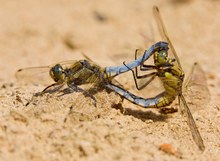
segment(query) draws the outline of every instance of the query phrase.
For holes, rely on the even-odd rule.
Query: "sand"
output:
[[[35,1],[22,0],[18,1],[2,1],[0,7],[0,52],[1,56],[0,67],[0,160],[7,160],[120,160],[220,160],[220,94],[219,53],[220,35],[219,31],[220,17],[220,1],[216,0],[205,1],[193,0],[145,1],[125,0],[114,2],[109,0],[101,1],[96,0],[92,1],[44,0]],[[123,101],[117,94],[103,90],[94,95],[98,104],[95,108],[92,100],[78,92],[61,96],[57,94],[48,94],[34,98],[28,106],[26,105],[32,97],[34,93],[42,91],[46,86],[42,80],[39,73],[34,73],[27,82],[18,81],[15,77],[15,73],[19,68],[48,65],[67,60],[78,60],[83,59],[83,52],[102,67],[120,65],[124,62],[133,61],[135,48],[146,49],[154,42],[161,40],[156,27],[152,12],[153,5],[158,5],[170,36],[181,61],[183,68],[187,74],[194,62],[199,62],[204,70],[211,98],[208,102],[201,100],[193,115],[206,147],[204,153],[199,150],[193,140],[186,120],[178,112],[166,115],[160,113],[155,109],[144,109],[127,101]],[[148,98],[151,92],[145,91],[136,92],[131,73],[123,75],[117,79],[125,88],[143,97]],[[177,103],[173,103],[170,107],[179,108]],[[49,73],[45,73],[47,78]],[[69,112],[71,107],[73,111]],[[193,106],[193,102],[189,106]]]

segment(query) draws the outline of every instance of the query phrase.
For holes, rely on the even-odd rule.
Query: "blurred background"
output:
[[[28,0],[10,1],[0,0],[0,73],[1,92],[0,96],[1,108],[0,127],[0,155],[6,160],[17,158],[21,160],[72,160],[73,156],[96,160],[127,160],[130,156],[135,160],[142,160],[149,157],[153,160],[171,160],[182,159],[176,155],[166,155],[158,150],[158,146],[163,143],[171,143],[175,146],[182,148],[183,158],[190,160],[203,160],[218,160],[220,143],[219,136],[220,72],[220,47],[220,0],[214,0],[205,1],[197,0],[124,0],[117,1],[107,0],[40,0],[32,1]],[[63,118],[69,109],[69,102],[56,100],[47,106],[43,103],[32,107],[33,111],[22,104],[25,99],[31,98],[35,91],[31,88],[18,84],[14,74],[19,68],[48,65],[67,60],[78,60],[83,59],[85,54],[102,67],[109,66],[122,65],[123,61],[128,62],[134,60],[135,49],[147,50],[155,42],[162,40],[157,29],[152,10],[154,5],[158,6],[167,30],[185,71],[188,72],[194,62],[199,62],[204,69],[212,99],[211,105],[207,106],[207,110],[197,113],[197,124],[205,141],[208,151],[203,155],[191,149],[194,144],[188,131],[181,129],[183,122],[182,118],[174,117],[169,119],[169,123],[165,122],[166,118],[148,111],[144,113],[136,106],[127,103],[125,107],[135,106],[133,113],[125,115],[116,110],[106,119],[101,118],[73,125],[73,121],[63,125]],[[133,79],[129,82],[126,76],[118,79],[132,85],[127,88],[134,87]],[[12,107],[17,108],[20,113],[10,112]],[[40,91],[45,87],[41,86],[36,90]],[[22,100],[18,97],[21,92]]]
[[[0,11],[0,57],[0,68],[3,74],[0,75],[0,79],[13,79],[14,72],[19,68],[23,67],[49,65],[59,61],[76,59],[77,60],[83,58],[82,53],[84,53],[103,66],[120,64],[124,61],[129,61],[134,59],[134,52],[136,48],[146,49],[154,42],[162,40],[159,36],[152,12],[152,5],[158,5],[161,11],[162,16],[169,34],[184,67],[188,68],[195,61],[201,62],[204,66],[205,70],[211,72],[210,67],[213,71],[219,71],[219,59],[217,59],[219,51],[218,45],[220,41],[219,27],[220,5],[218,0],[206,1],[188,0],[148,1],[142,0],[138,1],[132,0],[122,0],[114,3],[110,0],[99,1],[99,0],[90,1],[84,0],[80,1],[68,0],[46,0],[34,1],[22,0],[18,2],[10,1],[1,1]]]

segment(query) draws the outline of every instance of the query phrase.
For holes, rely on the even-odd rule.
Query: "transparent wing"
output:
[[[176,60],[177,64],[178,65],[180,69],[182,69],[178,56],[172,44],[167,32],[164,24],[161,17],[159,9],[157,6],[154,6],[153,8],[153,12],[156,20],[159,31],[163,39],[169,43],[169,47],[171,48],[172,53],[174,56]]]
[[[188,106],[183,95],[178,96],[180,108],[183,114],[186,116],[188,124],[190,128],[193,138],[193,139],[198,146],[200,150],[204,151],[205,147],[201,136],[196,126],[195,122]],[[171,42],[166,30],[160,14],[159,10],[157,6],[156,5],[153,9],[153,10],[161,36],[169,43],[169,47],[171,48],[171,51],[175,58],[178,66],[181,70],[182,68],[179,59],[175,50]],[[189,80],[193,80],[192,78],[198,77],[197,76],[197,75],[193,73],[196,66],[195,65],[191,75],[191,79],[190,77]],[[193,88],[193,92],[196,92],[194,90]],[[191,82],[193,81],[188,81]],[[203,93],[202,91],[201,93]],[[197,94],[198,96],[198,93]],[[201,100],[200,101],[201,103]]]
[[[205,73],[202,68],[198,63],[194,63],[194,64],[192,67],[191,71],[188,76],[184,84],[184,90],[183,94],[187,101],[192,101],[187,103],[189,104],[190,102],[190,109],[193,113],[194,112],[197,110],[204,109],[209,101],[210,101],[210,94],[207,83],[205,75]]]
[[[178,99],[179,99],[179,103],[181,110],[183,113],[183,115],[187,118],[187,122],[190,128],[190,130],[192,134],[193,139],[199,148],[200,150],[204,151],[205,148],[202,137],[201,136],[194,120],[192,115],[186,102],[182,94]]]
[[[110,94],[103,90],[105,87],[103,86],[104,88],[100,89],[98,88],[96,83],[100,83],[100,82],[96,76],[95,75],[92,79],[96,82],[85,85],[83,89],[86,93],[81,92],[75,93],[76,97],[74,99],[72,105],[71,103],[70,111],[68,112],[64,121],[69,121],[71,122],[72,120],[85,121],[93,120],[97,118],[102,117],[108,116],[108,114],[111,110],[112,105],[116,103],[115,99],[112,99],[110,95],[112,94],[114,95],[113,91]]]
[[[63,61],[50,65],[50,67],[55,66],[53,65],[60,64],[62,67],[67,68],[68,68],[76,63],[80,61],[81,60],[66,60],[68,61]]]
[[[52,105],[54,104],[61,103],[61,106],[66,106],[71,108],[66,117],[64,121],[84,121],[93,119],[100,116],[100,112],[102,115],[106,112],[110,111],[110,108],[107,109],[102,107],[106,107],[108,105],[110,106],[111,102],[114,103],[115,99],[109,99],[107,93],[105,96],[101,95],[100,99],[103,103],[99,103],[100,108],[97,106],[96,101],[99,101],[99,96],[95,97],[100,94],[99,90],[105,88],[105,83],[103,73],[104,70],[100,67],[91,62],[89,62],[91,66],[94,66],[94,71],[87,68],[86,66],[80,70],[72,74],[73,78],[74,78],[72,84],[68,82],[70,84],[65,83],[56,85],[57,84],[50,84],[43,93],[39,91],[39,94],[35,94],[27,105],[48,104]],[[42,74],[46,76],[46,78],[50,78],[48,71],[56,64],[50,66],[36,67],[19,69],[16,74],[17,78],[23,79],[27,76],[27,79],[31,79],[35,82]],[[69,68],[79,61],[66,61],[64,62],[58,62],[65,68]],[[79,86],[76,86],[77,83],[73,82],[78,80],[78,84],[83,84]]]
[[[109,96],[103,89],[105,89],[105,82],[101,67],[100,67],[98,71],[94,72],[88,79],[90,83],[83,85],[82,85],[78,87],[82,89],[81,92],[75,93],[76,95],[73,102],[71,106],[71,108],[65,119],[65,121],[76,119],[77,115],[75,114],[81,114],[81,120],[90,120],[105,115],[109,112],[110,112],[110,108],[106,108],[106,106],[111,106],[111,103],[114,103],[114,99],[110,99]],[[78,72],[86,72],[82,70]],[[85,71],[88,72],[92,72],[90,71]]]
[[[34,83],[39,84],[48,85],[53,83],[53,80],[50,78],[49,71],[51,68],[52,67],[57,64],[60,64],[65,68],[70,66],[77,62],[78,61],[72,60],[68,61],[65,61],[59,62],[55,64],[48,66],[30,67],[18,69],[15,74],[15,78],[16,77],[18,81],[29,83]]]
[[[75,119],[74,120],[78,118],[78,114],[80,114],[80,117],[81,121],[89,120],[94,119],[97,101],[94,95],[97,92],[95,88],[96,85],[99,81],[98,77],[97,77],[94,75],[92,75],[90,79],[92,83],[88,83],[90,84],[80,86],[79,88],[82,89],[80,92],[74,93],[75,96],[70,108],[70,110],[67,115],[65,119],[65,121],[69,121],[73,119]]]
[[[41,67],[36,67],[24,68],[17,70],[17,72],[15,74],[16,79],[19,81],[29,83],[33,83],[42,84],[46,85],[51,83],[52,82],[53,82],[49,75],[49,73],[50,67],[48,66],[43,66]]]

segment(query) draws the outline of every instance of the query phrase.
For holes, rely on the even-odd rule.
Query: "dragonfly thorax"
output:
[[[159,73],[158,77],[159,77],[163,84],[163,86],[165,90],[165,97],[169,98],[170,100],[168,101],[172,102],[172,98],[174,100],[176,96],[181,95],[182,93],[182,88],[184,77],[184,73],[178,66],[174,65],[173,66],[163,67],[165,68],[160,68],[158,72]]]
[[[154,61],[157,71],[157,75],[160,79],[162,81],[163,85],[165,91],[163,95],[163,99],[164,99],[167,105],[171,103],[176,97],[177,96],[182,94],[182,86],[184,77],[184,73],[181,68],[177,65],[175,63],[176,60],[168,57],[168,53],[167,50],[162,50],[154,53]],[[163,105],[165,104],[160,104]]]
[[[49,73],[52,79],[56,82],[64,82],[65,78],[65,73],[63,67],[59,64],[57,64],[51,68]]]

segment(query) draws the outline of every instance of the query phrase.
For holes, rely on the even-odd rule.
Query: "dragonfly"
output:
[[[129,70],[126,66],[122,65],[117,66],[101,67],[88,58],[83,60],[74,60],[66,61],[58,63],[48,66],[35,67],[31,67],[19,69],[16,73],[16,77],[19,79],[33,79],[34,83],[37,75],[38,76],[46,71],[47,76],[50,76],[51,80],[54,82],[45,88],[40,92],[34,94],[34,96],[41,96],[46,93],[53,93],[57,91],[61,91],[62,87],[66,85],[70,89],[69,93],[76,92],[82,92],[86,96],[88,96],[94,100],[94,104],[96,107],[96,100],[94,96],[90,94],[89,89],[93,87],[105,87],[113,85],[112,81],[114,77],[138,66],[142,62],[150,57],[154,52],[162,50],[168,50],[168,43],[161,41],[152,45],[149,49],[144,52],[144,54],[134,61],[128,62]],[[84,89],[80,87],[82,85],[88,85],[88,89]]]
[[[167,106],[171,104],[175,99],[177,97],[182,114],[187,118],[187,122],[191,132],[193,139],[201,151],[205,151],[205,146],[203,140],[197,127],[193,117],[183,94],[183,86],[185,74],[180,63],[180,61],[168,35],[161,17],[159,10],[156,5],[153,10],[157,23],[160,33],[164,39],[168,42],[169,46],[174,57],[169,57],[168,50],[160,50],[156,51],[153,55],[154,65],[145,64],[146,59],[142,61],[139,66],[140,71],[148,71],[148,73],[143,75],[138,75],[137,67],[135,67],[135,71],[130,68],[130,66],[124,63],[125,66],[132,71],[136,88],[139,90],[143,89],[157,77],[159,78],[163,85],[164,91],[154,97],[148,98],[143,98],[135,95],[130,92],[125,90],[119,86],[111,85],[112,86],[106,85],[111,89],[115,91],[122,96],[133,103],[146,108],[159,108]],[[194,63],[191,73],[193,75],[196,70],[203,71],[198,63]],[[149,78],[143,85],[139,86],[138,85],[137,79]],[[189,84],[192,78],[188,78],[187,84]],[[137,51],[135,54],[135,60],[137,55]],[[202,84],[206,86],[206,83]],[[208,89],[205,87],[206,91]],[[202,78],[205,80],[205,77]]]

